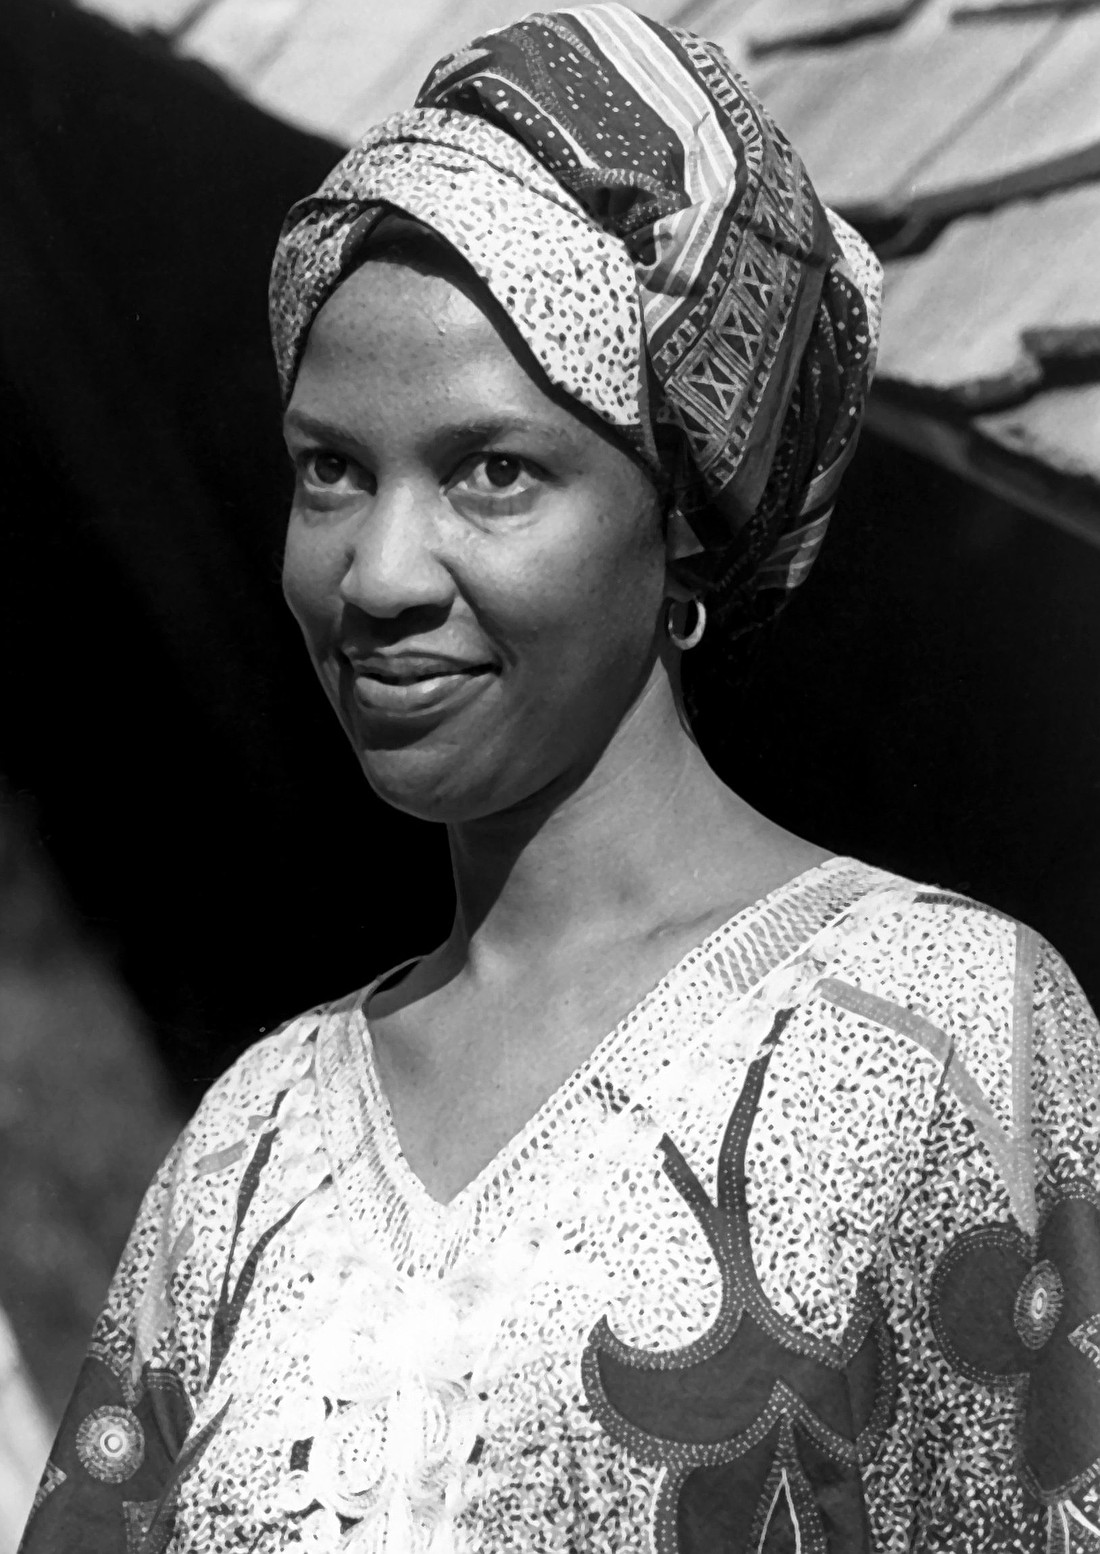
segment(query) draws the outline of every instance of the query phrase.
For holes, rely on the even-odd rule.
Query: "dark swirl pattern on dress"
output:
[[[603,1318],[591,1332],[581,1369],[588,1403],[608,1433],[639,1459],[665,1468],[655,1511],[654,1541],[657,1554],[735,1554],[800,1549],[813,1554],[868,1554],[871,1545],[859,1468],[873,1457],[893,1417],[896,1389],[893,1342],[880,1305],[869,1284],[861,1281],[851,1318],[839,1345],[813,1338],[778,1314],[762,1290],[751,1260],[744,1168],[745,1148],[772,1052],[791,1011],[780,1011],[762,1055],[751,1064],[719,1156],[716,1206],[670,1138],[662,1139],[663,1168],[697,1219],[720,1265],[723,1294],[719,1312],[709,1331],[680,1350],[635,1350],[616,1338]]]
[[[996,1389],[1017,1390],[1025,1395],[1019,1445],[1019,1472],[1028,1490],[1046,1505],[1069,1500],[1100,1477],[1100,1203],[1090,1185],[1076,1181],[1063,1185],[1045,1216],[1034,1242],[1010,1222],[972,1227],[953,1242],[936,1268],[932,1290],[932,1324],[939,1345],[954,1368],[971,1380]]]
[[[180,1476],[181,1456],[192,1420],[192,1409],[180,1378],[171,1370],[146,1364],[136,1383],[94,1355],[86,1360],[53,1450],[31,1522],[39,1547],[68,1551],[85,1546],[121,1554],[159,1554],[171,1537],[174,1521],[174,1487]],[[203,1443],[195,1441],[186,1454],[190,1461]]]

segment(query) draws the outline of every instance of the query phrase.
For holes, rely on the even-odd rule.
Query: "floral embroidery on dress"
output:
[[[708,1332],[677,1351],[634,1350],[614,1336],[605,1318],[592,1331],[583,1361],[584,1384],[590,1406],[609,1434],[640,1458],[665,1469],[653,1514],[656,1554],[735,1554],[796,1548],[820,1554],[854,1554],[871,1548],[859,1468],[873,1456],[892,1419],[896,1386],[893,1344],[880,1304],[864,1279],[839,1346],[797,1331],[767,1300],[754,1272],[749,1242],[744,1170],[745,1147],[771,1055],[792,1010],[778,1013],[765,1049],[752,1065],[725,1134],[719,1159],[716,1207],[670,1138],[663,1139],[664,1169],[695,1215],[721,1267],[723,1292],[720,1310]]]
[[[279,1398],[277,1407],[267,1404],[260,1430],[269,1446],[286,1454],[291,1467],[279,1499],[307,1549],[370,1551],[423,1550],[427,1554],[452,1554],[456,1520],[477,1496],[488,1404],[503,1365],[497,1344],[502,1324],[541,1275],[557,1246],[541,1224],[518,1222],[494,1245],[438,1274],[399,1268],[349,1234],[331,1191],[323,1191],[298,1212],[282,1237],[285,1250],[301,1267],[326,1265],[328,1277],[309,1286],[289,1323],[274,1334],[263,1369],[251,1374],[238,1412],[252,1412],[252,1397]],[[230,1425],[249,1426],[231,1413]]]
[[[301,1314],[307,1341],[295,1364],[296,1387],[284,1391],[283,1405],[270,1427],[289,1449],[294,1467],[285,1486],[285,1509],[302,1517],[301,1532],[305,1547],[449,1549],[452,1521],[468,1502],[480,1452],[489,1373],[488,1354],[499,1313],[487,1270],[466,1269],[442,1280],[397,1274],[346,1241],[341,1247],[336,1279],[312,1290]],[[315,1215],[313,1222],[321,1241],[339,1238],[339,1226]],[[352,1522],[345,1545],[337,1524]]]
[[[1075,1501],[1083,1490],[1100,1480],[1100,1284],[1100,1200],[1088,1184],[1077,1181],[1062,1184],[1033,1242],[1011,1223],[986,1224],[967,1230],[953,1242],[936,1267],[932,1289],[932,1326],[938,1342],[949,1362],[967,1378],[991,1388],[1019,1391],[1024,1396],[1018,1468],[1028,1490],[1048,1506]],[[1073,1520],[1100,1540],[1100,1533],[1072,1503]]]

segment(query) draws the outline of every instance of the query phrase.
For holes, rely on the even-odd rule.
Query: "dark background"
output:
[[[331,166],[339,150],[274,122],[233,97],[208,73],[45,0],[6,0],[0,15],[0,432],[4,476],[0,565],[0,768],[8,798],[60,875],[81,922],[137,998],[186,1106],[257,1031],[350,987],[446,931],[450,885],[443,837],[374,801],[310,671],[278,589],[279,546],[288,490],[265,327],[266,270],[284,210]],[[1028,920],[1056,943],[1100,1002],[1097,666],[1100,662],[1100,551],[868,435],[849,476],[822,561],[736,689],[703,683],[703,743],[726,778],[769,815],[825,845],[976,896]]]

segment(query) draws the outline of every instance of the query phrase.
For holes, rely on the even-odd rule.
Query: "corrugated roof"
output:
[[[824,42],[839,42],[864,33],[891,30],[915,10],[921,0],[768,0],[768,4],[757,4],[745,18],[743,30],[748,46],[757,53]]]
[[[911,186],[922,168],[935,161],[946,146],[964,144],[977,121],[1044,44],[1057,22],[1029,17],[1004,25],[949,27],[932,32],[860,38],[842,47],[812,47],[747,61],[746,74],[806,161],[823,199],[858,222],[881,221],[908,214]]]
[[[1100,7],[998,0],[927,0],[892,29],[826,46],[819,40],[782,50],[746,50],[746,74],[802,152],[825,198],[875,237],[886,264],[885,319],[872,423],[991,487],[1100,540],[1100,173]],[[1091,531],[1081,515],[1090,504],[1095,517]],[[754,10],[742,27],[751,36]]]
[[[962,133],[945,139],[938,153],[913,174],[906,193],[909,205],[922,215],[939,215],[983,204],[1001,204],[1013,197],[1100,175],[1100,9],[1056,21],[1049,35],[1037,39],[1020,68],[1002,84]],[[1006,17],[951,25],[945,35],[952,40],[974,34],[980,49],[987,39],[1019,33],[1031,19]]]
[[[1078,532],[1083,502],[1094,501],[1100,541],[1100,51],[1100,0],[662,0],[643,0],[638,9],[661,20],[689,26],[724,45],[803,154],[824,198],[876,240],[888,270],[884,335],[874,419],[893,436],[911,410],[907,442],[922,434],[928,453],[957,467],[976,448],[972,477],[999,490],[1018,489],[1025,504],[1059,519],[1068,503]],[[83,0],[125,24],[161,31],[178,53],[203,60],[263,107],[308,129],[348,142],[370,123],[408,102],[438,55],[528,10],[523,0],[411,0],[399,7],[359,0]],[[1017,472],[1029,460],[1035,477],[1022,481],[992,473],[999,449]],[[951,430],[939,439],[928,431],[938,415]]]
[[[880,378],[944,396],[966,410],[1002,406],[1044,386],[1049,368],[1057,370],[1068,356],[1080,365],[1079,345],[1100,335],[1100,263],[1082,264],[1082,255],[1100,255],[1100,182],[1009,203],[988,213],[966,215],[949,224],[926,251],[888,264],[879,367]]]
[[[1052,387],[1021,405],[975,418],[975,427],[983,437],[1033,461],[1052,467],[1068,477],[1092,486],[1100,486],[1100,382],[1068,387]]]
[[[349,143],[373,123],[411,102],[431,67],[442,54],[531,10],[522,0],[412,0],[400,5],[368,0],[82,0],[85,6],[129,27],[162,33],[180,56],[201,60],[261,107],[309,131]],[[639,0],[636,10],[666,21],[684,9],[685,0]]]

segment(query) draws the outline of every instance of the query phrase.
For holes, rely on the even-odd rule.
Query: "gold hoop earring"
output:
[[[671,644],[680,651],[687,651],[697,646],[704,634],[707,619],[706,608],[701,599],[693,596],[689,602],[694,605],[696,614],[694,624],[690,632],[682,635],[676,632],[673,622],[673,613],[676,601],[670,601],[666,615],[666,631]]]

